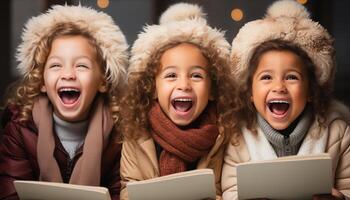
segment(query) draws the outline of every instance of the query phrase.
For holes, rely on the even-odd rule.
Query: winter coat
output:
[[[157,177],[159,177],[159,165],[157,157],[155,142],[152,137],[148,136],[144,136],[136,141],[123,141],[121,164],[120,172],[121,176],[121,200],[127,200],[128,196],[126,188],[126,183],[130,181],[138,181],[150,179]],[[197,165],[197,169],[210,168],[214,170],[216,186],[217,195],[216,199],[221,199],[221,187],[220,182],[224,148],[222,144],[224,138],[220,135],[219,135],[214,145],[208,154],[202,157],[199,161]]]
[[[334,181],[333,187],[349,198],[350,198],[350,125],[349,110],[343,110],[338,106],[334,107],[333,106],[328,114],[327,127],[320,127],[317,118],[311,125],[304,139],[298,152],[298,155],[314,154],[328,152],[332,159],[332,165]],[[243,134],[239,137],[238,145],[234,145],[232,141],[227,147],[224,158],[224,162],[222,172],[222,183],[223,199],[237,199],[237,189],[236,166],[239,163],[277,158],[277,156],[273,148],[259,127],[257,135],[244,128],[242,131]]]
[[[4,131],[1,139],[0,150],[0,199],[18,199],[13,183],[14,180],[39,180],[40,171],[38,166],[36,149],[38,136],[37,129],[33,121],[29,121],[25,123],[20,123],[18,119],[18,109],[12,108],[5,111],[3,118]],[[120,185],[119,164],[121,149],[121,144],[111,139],[104,152],[102,157],[101,176],[101,186],[107,187],[113,200],[119,199]],[[83,153],[83,148],[81,147],[73,159],[70,158],[57,136],[55,138],[55,145],[54,156],[56,159],[60,169],[63,181],[67,183],[78,159]]]

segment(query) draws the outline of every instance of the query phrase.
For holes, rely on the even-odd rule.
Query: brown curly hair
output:
[[[58,25],[55,29],[38,43],[34,56],[34,65],[29,73],[17,82],[16,85],[9,88],[7,100],[7,104],[16,106],[19,110],[19,122],[26,122],[32,119],[32,109],[36,97],[43,94],[40,90],[44,82],[43,75],[45,64],[51,48],[52,42],[57,38],[63,36],[75,36],[80,35],[88,39],[91,46],[95,48],[97,62],[104,73],[106,64],[102,56],[102,52],[99,47],[94,38],[89,34],[88,30],[84,30],[71,23],[63,23]],[[120,95],[120,89],[112,90],[110,84],[107,83],[108,90],[103,97],[108,100],[108,103],[111,110],[113,119],[116,125],[120,120],[120,99],[118,98]],[[109,76],[105,73],[105,77]]]
[[[253,132],[257,133],[256,126],[257,121],[256,116],[257,111],[251,101],[252,89],[252,80],[253,76],[257,69],[257,67],[263,54],[269,51],[286,51],[291,52],[298,56],[302,62],[306,70],[309,83],[309,91],[310,101],[308,104],[314,114],[314,117],[318,116],[318,121],[321,126],[324,126],[327,118],[326,114],[330,105],[332,89],[332,80],[329,80],[326,84],[320,85],[317,80],[315,73],[315,66],[305,51],[292,42],[277,39],[264,42],[257,47],[255,49],[250,60],[248,70],[248,77],[245,84],[239,86],[239,91],[238,97],[240,98],[237,102],[240,108],[239,114],[242,121],[240,126],[245,126]],[[239,77],[235,77],[238,79]]]
[[[155,79],[160,67],[160,58],[165,51],[182,43],[180,42],[176,42],[165,45],[158,50],[156,54],[152,55],[150,59],[152,62],[148,64],[144,71],[128,73],[128,93],[123,97],[122,104],[125,112],[123,115],[122,126],[124,139],[136,139],[145,134],[149,134],[150,126],[147,115],[151,108],[155,93]],[[209,62],[210,67],[209,72],[213,86],[212,91],[216,105],[218,114],[217,123],[221,134],[223,134],[225,143],[229,140],[231,134],[235,133],[237,129],[237,118],[236,114],[238,110],[235,100],[236,92],[233,81],[229,75],[229,63],[225,60],[220,58],[217,52],[213,49],[205,49],[195,44],[189,43],[198,47]]]

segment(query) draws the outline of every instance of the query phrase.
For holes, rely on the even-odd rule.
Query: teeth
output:
[[[192,102],[192,99],[186,98],[177,98],[179,99],[174,99],[174,101],[183,102]]]
[[[59,92],[79,92],[79,90],[75,88],[63,88],[59,89]]]
[[[284,100],[271,100],[273,101],[269,101],[269,103],[282,103],[289,104],[289,102]]]

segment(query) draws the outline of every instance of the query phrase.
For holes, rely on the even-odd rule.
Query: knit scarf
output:
[[[111,116],[108,106],[105,106],[102,99],[98,98],[90,113],[90,120],[86,137],[84,143],[82,156],[78,160],[73,170],[69,183],[82,185],[99,186],[100,184],[101,168],[101,159],[104,147],[107,143],[108,138],[113,126],[113,122]],[[53,131],[52,107],[47,97],[42,96],[35,100],[33,111],[33,119],[38,129],[37,157],[40,170],[40,181],[59,182],[63,182],[62,176],[57,162],[54,156],[55,143],[55,139]]]
[[[215,106],[209,103],[207,107],[197,119],[189,125],[185,127],[179,127],[170,120],[161,109],[160,105],[156,102],[148,113],[151,127],[151,133],[153,138],[163,149],[160,155],[159,162],[160,176],[186,171],[186,163],[195,161],[209,151],[214,144],[219,133],[216,123],[216,111]]]

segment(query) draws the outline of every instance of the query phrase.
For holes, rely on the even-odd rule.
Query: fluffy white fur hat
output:
[[[22,37],[22,41],[17,50],[17,59],[19,62],[18,69],[23,76],[28,76],[29,73],[34,67],[36,52],[39,44],[41,40],[46,40],[48,35],[52,33],[58,24],[67,23],[71,23],[82,29],[87,31],[95,39],[97,44],[101,50],[103,58],[106,62],[106,66],[105,67],[107,80],[114,89],[117,85],[125,80],[126,70],[128,63],[128,55],[127,50],[128,46],[125,37],[118,26],[114,22],[110,16],[102,12],[99,12],[93,9],[81,6],[64,6],[56,5],[43,14],[32,18],[26,23]]]
[[[128,73],[145,71],[146,68],[151,61],[151,56],[155,54],[163,47],[169,44],[185,42],[197,45],[205,49],[209,49],[213,51],[218,55],[218,59],[222,59],[225,63],[229,63],[230,45],[224,37],[224,33],[209,26],[205,18],[205,14],[199,6],[186,3],[179,3],[169,7],[161,16],[159,25],[148,25],[144,27],[143,32],[140,33],[132,48],[131,53],[130,68],[129,66]]]
[[[246,84],[248,76],[248,65],[255,48],[264,42],[275,39],[279,39],[292,42],[298,46],[306,52],[316,67],[315,75],[320,85],[326,84],[334,76],[334,55],[333,40],[327,31],[319,24],[311,20],[307,11],[303,6],[295,1],[289,0],[284,0],[280,1],[277,1],[268,8],[266,16],[262,19],[249,22],[242,27],[232,43],[231,59],[233,68],[233,72],[239,84]]]

